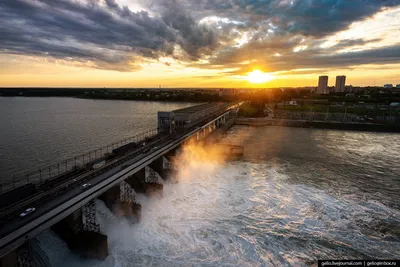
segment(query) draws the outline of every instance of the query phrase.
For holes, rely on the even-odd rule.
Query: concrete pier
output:
[[[121,191],[120,190],[120,186],[118,185],[119,186],[115,186],[110,189],[105,193],[99,196],[98,198],[103,201],[108,208],[112,211],[114,212],[116,208],[116,205],[120,198]]]
[[[119,185],[112,188],[105,193],[100,196],[99,199],[102,200],[111,211],[118,216],[123,217],[127,217],[125,218],[131,219],[135,222],[139,222],[141,215],[141,205],[135,202],[134,192],[127,183],[125,186],[124,182]],[[125,188],[128,186],[130,188]],[[130,190],[133,192],[128,192]]]
[[[150,168],[146,166],[146,167],[142,169],[126,180],[127,183],[131,185],[131,186],[136,192],[145,194],[150,197],[151,196],[155,196],[162,197],[163,191],[163,184],[159,181],[158,177],[154,174],[155,171]],[[152,170],[150,172],[149,169],[150,169]]]
[[[151,163],[149,166],[150,167],[160,175],[163,180],[169,180],[173,177],[177,175],[177,170],[174,168],[173,167],[171,161],[165,156],[161,156],[163,157],[160,157]],[[174,157],[172,156],[174,155],[170,155],[170,158]]]
[[[67,244],[70,249],[74,252],[84,257],[93,258],[103,260],[108,256],[108,245],[107,236],[99,232],[85,230],[84,227],[82,213],[81,209],[75,212],[67,217],[63,220],[56,224],[52,227],[53,231],[57,233]]]

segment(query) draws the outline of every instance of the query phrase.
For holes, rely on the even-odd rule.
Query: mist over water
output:
[[[400,205],[398,196],[400,171],[396,163],[400,162],[400,135],[271,127],[252,128],[235,126],[228,133],[223,142],[245,146],[245,158],[240,161],[224,163],[208,153],[206,148],[189,148],[175,161],[181,165],[177,184],[165,183],[163,198],[148,198],[139,194],[137,199],[142,205],[142,219],[140,223],[131,225],[127,220],[116,217],[101,201],[97,201],[97,214],[102,230],[108,237],[110,256],[104,261],[83,259],[71,253],[63,242],[51,231],[44,232],[38,239],[49,256],[53,266],[83,267],[96,266],[306,266],[314,264],[317,259],[383,258],[400,258]]]

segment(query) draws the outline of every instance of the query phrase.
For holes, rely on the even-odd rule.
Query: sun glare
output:
[[[249,73],[247,77],[247,80],[251,83],[264,83],[269,81],[273,79],[274,77],[271,75],[267,73],[264,73],[259,70],[254,70],[254,71]]]

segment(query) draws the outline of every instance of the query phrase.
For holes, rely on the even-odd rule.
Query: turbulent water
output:
[[[53,266],[84,267],[97,266],[312,266],[317,259],[369,259],[400,258],[400,201],[398,197],[400,186],[400,135],[390,134],[275,127],[262,127],[258,128],[235,126],[228,133],[223,142],[245,146],[245,157],[240,161],[224,163],[214,161],[204,150],[198,158],[185,154],[178,160],[181,170],[178,184],[164,184],[164,197],[151,199],[139,194],[138,199],[142,204],[142,222],[133,225],[111,213],[101,201],[97,201],[97,216],[103,232],[107,234],[110,254],[105,261],[83,259],[70,252],[62,241],[52,231],[46,231],[37,238],[48,255]]]

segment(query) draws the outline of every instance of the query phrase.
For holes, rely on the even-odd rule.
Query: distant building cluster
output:
[[[353,88],[350,84],[350,86],[346,86],[346,76],[342,75],[340,76],[336,76],[336,80],[335,87],[329,87],[328,85],[328,81],[329,77],[324,75],[325,76],[319,76],[318,85],[316,92],[319,94],[339,93],[343,93],[345,92],[349,93],[354,92]],[[397,88],[395,89],[400,89],[400,84],[395,85],[391,84],[384,84],[383,88],[386,89],[392,89]]]
[[[390,89],[394,88],[393,84],[385,84],[384,87],[386,89]],[[400,89],[400,84],[397,84],[395,87],[398,89]]]
[[[346,76],[342,75],[343,76],[337,76],[336,78],[336,82],[334,90],[330,91],[329,87],[328,86],[328,81],[329,77],[327,76],[320,76],[319,79],[317,91],[318,94],[327,94],[331,92],[345,92],[346,90],[346,84],[345,86],[346,80]]]

